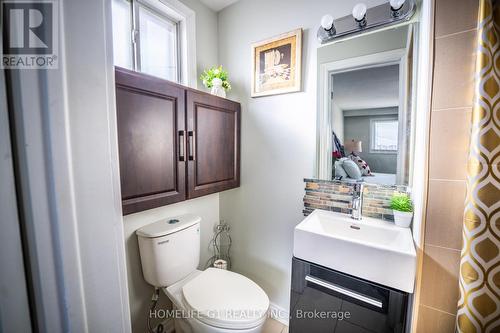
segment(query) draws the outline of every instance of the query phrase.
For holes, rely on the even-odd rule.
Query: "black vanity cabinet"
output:
[[[293,257],[292,264],[292,272],[290,318],[289,332],[294,333],[370,333],[401,333],[405,330],[408,301],[408,293],[389,288],[308,262]]]

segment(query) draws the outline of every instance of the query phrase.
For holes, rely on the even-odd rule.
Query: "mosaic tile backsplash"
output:
[[[306,216],[316,209],[320,209],[350,214],[352,210],[352,203],[353,185],[343,182],[332,180],[304,179],[305,183],[305,195],[303,199],[304,205],[303,214]],[[362,215],[392,221],[394,220],[393,214],[390,208],[390,198],[395,193],[405,193],[409,190],[403,185],[387,185],[365,184],[364,189],[363,198]]]

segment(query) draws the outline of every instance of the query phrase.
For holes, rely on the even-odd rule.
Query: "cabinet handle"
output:
[[[342,287],[311,276],[307,275],[304,280],[328,289],[350,297],[382,309],[382,302],[363,295]]]
[[[178,132],[179,136],[179,161],[185,161],[185,131],[183,130],[181,130]]]
[[[188,159],[191,161],[195,161],[196,155],[196,138],[195,131],[188,131],[188,136],[189,152]]]

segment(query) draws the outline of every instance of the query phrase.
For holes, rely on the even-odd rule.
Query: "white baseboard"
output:
[[[272,302],[270,302],[269,312],[269,316],[274,319],[278,321],[284,325],[289,326],[289,311],[279,306]]]

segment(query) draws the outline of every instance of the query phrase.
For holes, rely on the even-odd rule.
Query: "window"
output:
[[[155,7],[149,1],[131,0],[112,0],[113,37],[114,59],[115,65],[143,72],[176,82],[181,82],[180,49],[179,42],[180,38],[180,22],[158,8],[164,5],[159,2]]]
[[[178,59],[177,42],[178,38],[177,33],[177,23],[165,17],[159,15],[145,6],[139,5],[139,45],[138,50],[140,61],[140,70],[149,74],[156,75],[169,80],[179,82],[178,71]]]
[[[132,20],[130,7],[130,3],[125,0],[113,0],[112,3],[113,38],[114,60],[115,65],[126,68],[133,69],[133,54],[131,38],[132,30]]]
[[[371,152],[380,152],[397,153],[398,147],[398,119],[382,119],[380,120],[371,120]]]

